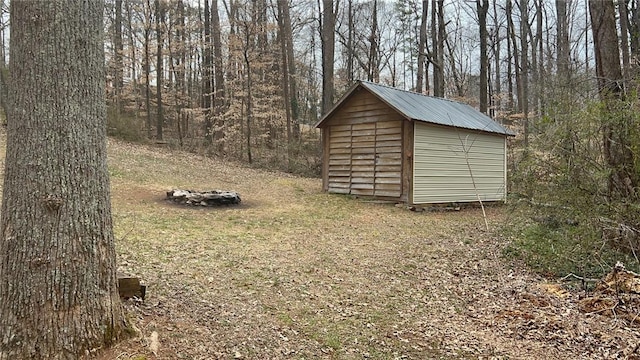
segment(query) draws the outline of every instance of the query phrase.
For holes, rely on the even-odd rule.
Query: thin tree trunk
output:
[[[521,86],[519,96],[521,99],[523,118],[524,138],[524,145],[527,149],[529,140],[529,91],[529,68],[528,64],[529,60],[528,51],[528,34],[529,30],[528,5],[528,1],[520,1],[520,41],[521,49],[520,53],[521,57],[520,62],[520,74]]]
[[[620,30],[621,50],[623,66],[623,77],[625,81],[629,80],[631,73],[631,67],[629,47],[629,21],[627,9],[627,1],[623,0],[618,0],[618,4],[620,23]]]
[[[489,61],[487,51],[487,40],[488,36],[487,25],[487,16],[489,4],[488,0],[477,0],[476,4],[479,22],[480,42],[480,109],[482,113],[488,114],[488,69],[488,63]]]
[[[124,50],[123,46],[122,23],[122,0],[115,0],[114,42],[114,61],[115,65],[114,74],[114,85],[116,101],[116,109],[119,114],[122,110],[123,74],[124,70],[123,59],[123,54]]]
[[[214,135],[214,140],[219,143],[219,150],[222,150],[222,140],[224,137],[225,124],[223,122],[223,118],[221,115],[224,111],[224,105],[226,101],[225,91],[223,62],[221,32],[221,28],[218,10],[218,4],[217,0],[212,0],[211,9],[211,34],[213,46],[213,60],[214,82],[214,88],[213,115],[215,120],[214,123],[216,127]]]
[[[150,48],[151,20],[151,9],[150,0],[146,0],[145,7],[145,16],[144,39],[144,50],[145,56],[144,60],[145,84],[145,98],[146,120],[147,137],[151,139],[152,118],[151,114],[150,73],[150,63],[151,59]]]
[[[567,0],[556,0],[556,6],[557,28],[556,27],[557,37],[556,43],[557,51],[557,61],[556,66],[558,75],[562,82],[566,82],[568,80],[569,74],[570,55],[568,31],[567,4]]]
[[[373,82],[377,82],[379,75],[379,70],[377,62],[378,50],[378,41],[377,37],[378,27],[378,4],[377,0],[372,0],[372,7],[371,22],[369,40],[368,68],[368,80]]]
[[[427,37],[427,30],[428,8],[428,0],[422,0],[422,9],[420,27],[419,33],[418,54],[418,64],[416,84],[416,92],[420,93],[424,92],[425,64],[425,49]]]
[[[162,59],[163,37],[164,7],[161,0],[156,0],[156,34],[157,38],[156,71],[157,76],[156,83],[157,118],[156,119],[156,140],[163,140],[163,125],[164,119],[162,98],[163,80],[163,57]]]
[[[355,79],[354,78],[354,31],[355,33],[354,23],[353,0],[348,0],[348,24],[347,47],[346,51],[347,53],[347,70],[348,86],[352,85]]]
[[[7,146],[0,233],[0,359],[79,359],[90,351],[114,343],[126,326],[117,289],[116,258],[111,215],[109,181],[106,158],[106,123],[103,13],[105,3],[101,1],[11,1],[11,36],[10,89]]]
[[[126,2],[127,16],[128,35],[130,51],[131,61],[131,77],[133,85],[133,89],[135,106],[135,114],[136,118],[137,118],[141,104],[139,104],[139,92],[137,75],[136,70],[137,62],[136,51],[136,47],[135,36],[133,28],[132,19],[133,15],[130,2]]]
[[[513,82],[513,65],[515,61],[515,68],[518,69],[518,61],[517,48],[515,45],[514,27],[512,17],[512,4],[511,0],[506,0],[506,5],[505,9],[507,20],[507,25],[506,29],[507,33],[507,74],[508,96],[508,105],[509,111],[513,111],[515,107]],[[516,82],[518,77],[516,73]]]
[[[248,55],[249,39],[249,31],[247,30],[245,35],[246,39],[245,50],[244,48],[243,54],[245,62],[246,78],[246,90],[247,94],[246,107],[246,147],[248,163],[251,164],[252,162],[251,129],[253,112],[252,103],[252,92],[253,88],[252,79],[252,72],[251,63]]]
[[[501,91],[502,93],[501,62],[501,51],[500,26],[498,18],[497,8],[497,4],[495,1],[493,4],[494,28],[493,39],[492,44],[494,56],[495,65],[494,76],[494,93],[498,96],[494,96],[495,102],[494,107],[494,111],[498,110],[502,108],[501,100],[502,96]]]
[[[287,52],[287,39],[286,34],[287,30],[284,24],[284,8],[288,8],[288,0],[277,0],[279,35],[281,55],[282,73],[282,89],[284,106],[285,110],[286,122],[288,148],[290,148],[292,137],[291,102],[290,86],[289,81],[289,61],[293,61],[293,59],[288,59]]]
[[[330,110],[333,105],[334,97],[334,67],[335,45],[335,16],[332,0],[323,0],[323,10],[321,31],[322,49],[322,57],[323,83],[322,87],[323,91],[322,102],[322,114],[326,114]]]
[[[296,59],[294,55],[293,37],[290,13],[289,8],[289,1],[287,0],[285,4],[288,5],[283,8],[283,18],[286,40],[286,47],[289,84],[289,93],[291,110],[292,132],[293,139],[300,139],[299,122],[299,118],[300,114],[297,78],[297,72]]]
[[[444,59],[444,50],[446,35],[446,31],[444,17],[444,0],[437,0],[438,9],[437,13],[438,23],[438,31],[437,54],[437,61],[440,66],[438,69],[440,81],[438,85],[439,86],[438,91],[440,97],[445,97],[445,82]]]
[[[212,113],[211,109],[212,105],[211,99],[212,93],[212,74],[213,62],[211,50],[211,42],[210,11],[209,2],[208,0],[204,0],[204,17],[203,21],[204,27],[203,29],[204,33],[202,49],[203,53],[201,69],[202,73],[202,102],[201,107],[203,108],[205,119],[204,132],[205,130],[205,139],[208,144],[213,144],[213,132]]]

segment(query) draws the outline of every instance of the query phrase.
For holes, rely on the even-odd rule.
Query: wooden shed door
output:
[[[340,125],[332,126],[330,132],[329,179],[329,192],[371,196],[400,197],[401,193],[402,147],[402,121],[385,121],[348,125]]]

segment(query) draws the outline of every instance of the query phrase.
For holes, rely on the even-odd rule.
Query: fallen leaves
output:
[[[118,344],[115,358],[132,359],[139,353],[159,359],[210,359],[373,358],[398,359],[461,358],[494,359],[600,359],[632,357],[640,339],[635,323],[619,317],[622,304],[594,301],[589,308],[598,311],[615,305],[614,313],[584,311],[580,304],[585,295],[506,263],[501,255],[505,240],[483,230],[482,214],[477,208],[451,212],[417,212],[382,204],[365,203],[351,198],[322,193],[320,181],[255,170],[226,162],[110,141],[110,162],[117,176],[112,179],[115,227],[119,235],[117,244],[121,270],[141,277],[151,287],[148,299],[130,309],[137,327],[146,337]],[[243,194],[243,202],[251,206],[201,211],[170,206],[161,201],[164,191],[175,186],[194,188],[233,188]],[[490,208],[487,215],[494,226],[504,221],[503,208]],[[154,331],[158,347],[151,347]],[[135,186],[137,197],[128,196]]]

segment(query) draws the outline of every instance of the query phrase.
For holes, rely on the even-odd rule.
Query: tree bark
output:
[[[135,102],[135,113],[137,118],[139,111],[139,97],[138,99],[139,92],[137,76],[136,69],[137,64],[136,47],[136,43],[135,36],[133,28],[133,14],[132,7],[130,2],[126,2],[127,16],[127,24],[128,36],[130,51],[131,77],[133,85],[133,89]]]
[[[427,35],[428,2],[428,0],[422,0],[422,9],[420,27],[419,33],[418,56],[418,64],[416,84],[416,92],[420,93],[424,92],[425,64],[425,50]]]
[[[378,0],[372,0],[372,6],[371,23],[370,30],[369,39],[368,70],[368,80],[376,83],[379,79],[378,49],[379,45],[378,44]]]
[[[500,21],[498,17],[497,9],[498,5],[495,1],[493,5],[494,29],[492,35],[493,38],[492,45],[494,61],[494,76],[493,80],[494,86],[494,93],[498,95],[495,97],[494,112],[502,108],[501,100],[502,96],[501,92],[502,92],[501,64],[501,50],[500,25]]]
[[[529,27],[528,8],[528,1],[520,1],[519,5],[520,9],[520,67],[519,71],[521,84],[518,96],[522,106],[521,110],[523,114],[524,144],[525,148],[528,148],[529,138],[529,118],[528,114],[529,110],[529,70],[528,61],[529,63],[528,48],[529,43],[528,40]]]
[[[617,0],[618,4],[620,23],[620,30],[621,50],[623,66],[623,77],[627,81],[631,74],[631,67],[629,47],[629,21],[627,7],[627,0]]]
[[[513,9],[511,0],[506,0],[505,10],[507,19],[507,62],[507,74],[508,96],[508,103],[509,111],[512,111],[516,108],[514,98],[514,73],[513,68],[518,69],[518,54],[514,32],[515,31],[512,16]],[[516,82],[516,93],[519,86],[519,79],[518,71],[515,72]],[[516,107],[519,111],[520,106]]]
[[[7,149],[0,233],[0,359],[77,359],[89,351],[112,343],[120,336],[125,324],[117,289],[115,251],[110,208],[109,180],[106,159],[106,123],[103,12],[105,4],[99,0],[79,2],[75,1],[11,1],[11,69]]]
[[[163,60],[162,56],[163,50],[163,36],[164,14],[164,6],[161,0],[156,0],[156,28],[157,42],[156,65],[156,75],[157,73],[156,86],[157,115],[156,122],[156,140],[163,140],[163,126],[164,118],[162,97],[163,81]]]
[[[202,48],[203,53],[201,70],[202,68],[202,100],[201,107],[203,108],[205,119],[204,129],[205,133],[205,139],[208,144],[213,144],[213,129],[211,105],[212,85],[212,76],[213,62],[211,50],[211,43],[210,12],[209,1],[205,0],[204,3],[203,28],[204,34]]]
[[[607,115],[602,117],[603,155],[610,172],[608,181],[610,198],[619,199],[637,200],[637,191],[640,181],[638,173],[635,168],[638,156],[633,152],[629,134],[634,122],[627,115],[619,113],[620,103],[624,96],[624,85],[620,61],[618,40],[615,17],[615,6],[612,0],[605,1],[599,0],[589,0],[589,7],[594,43],[594,47],[599,94],[606,107]]]
[[[114,61],[115,65],[114,74],[114,85],[116,101],[116,108],[119,114],[122,110],[123,75],[124,70],[123,59],[123,53],[124,49],[123,45],[122,24],[122,0],[115,0],[115,11],[114,34]]]
[[[334,97],[334,67],[335,45],[335,16],[332,0],[323,0],[323,11],[321,32],[322,48],[322,68],[323,72],[322,83],[322,114],[326,114],[330,110],[333,105]]]
[[[218,11],[218,4],[217,0],[212,0],[211,7],[211,32],[213,51],[214,90],[215,88],[213,105],[214,109],[213,114],[215,120],[214,123],[216,127],[214,138],[215,141],[221,141],[224,137],[224,130],[225,126],[221,115],[224,111],[226,99],[225,93],[224,74],[222,49],[221,30],[220,21]]]
[[[355,79],[354,78],[354,35],[355,31],[354,26],[354,19],[353,0],[348,0],[347,10],[348,14],[348,19],[347,23],[348,27],[347,43],[346,54],[346,68],[347,74],[348,86],[352,85]]]
[[[556,0],[557,26],[556,30],[557,34],[556,47],[557,45],[557,64],[556,62],[558,77],[565,83],[568,79],[569,73],[570,55],[568,27],[567,6],[567,0]]]
[[[284,8],[288,6],[288,0],[277,0],[277,4],[278,16],[277,20],[279,29],[279,35],[281,55],[282,83],[283,104],[285,109],[287,136],[287,141],[290,142],[292,137],[292,128],[290,100],[290,94],[288,70],[289,66],[289,61],[286,48],[287,44],[286,34],[287,30],[284,24]]]
[[[487,27],[487,16],[489,4],[488,0],[477,0],[476,4],[479,22],[480,42],[480,99],[480,111],[485,114],[488,114],[488,63],[489,61],[487,53],[487,40],[488,36]]]
[[[432,0],[431,18],[431,34],[432,50],[428,60],[434,65],[433,72],[433,95],[437,97],[444,97],[444,44],[445,28],[443,10],[443,0]]]
[[[152,119],[151,112],[151,100],[150,77],[151,75],[150,70],[151,52],[150,48],[151,26],[151,7],[150,0],[146,0],[145,4],[144,45],[144,61],[145,83],[145,98],[146,120],[147,137],[151,138]]]

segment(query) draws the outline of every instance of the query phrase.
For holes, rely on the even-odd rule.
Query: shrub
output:
[[[514,220],[508,231],[514,240],[505,254],[522,259],[536,270],[546,274],[563,275],[570,272],[590,276],[596,276],[608,271],[618,259],[630,268],[638,269],[640,250],[640,208],[637,197],[622,197],[613,192],[609,185],[609,178],[615,170],[608,164],[603,156],[602,129],[608,126],[629,127],[625,130],[637,160],[637,150],[640,145],[638,125],[640,103],[625,102],[617,109],[605,109],[598,101],[586,102],[581,106],[569,101],[558,101],[548,106],[547,115],[536,122],[529,149],[519,153],[513,161],[516,165],[511,174],[511,190],[522,200],[512,205],[519,218]],[[634,164],[636,174],[640,174],[640,166]]]

